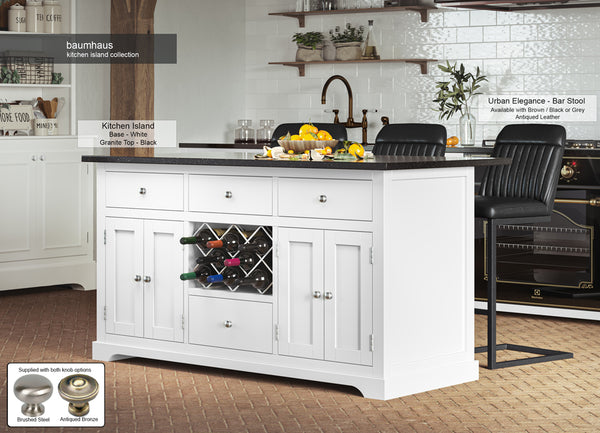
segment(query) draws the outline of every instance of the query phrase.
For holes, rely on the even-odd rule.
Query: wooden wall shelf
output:
[[[427,74],[428,70],[428,62],[437,62],[437,59],[382,59],[380,60],[360,60],[338,61],[325,61],[303,62],[298,62],[294,61],[290,62],[269,62],[270,65],[279,65],[297,67],[301,78],[305,76],[305,65],[334,64],[366,63],[374,64],[372,63],[391,63],[398,62],[418,64],[420,66],[421,74]]]
[[[418,12],[421,17],[421,22],[428,22],[428,11],[432,9],[436,9],[435,7],[419,6],[400,6],[398,7],[374,8],[350,9],[326,10],[302,12],[287,12],[269,13],[269,15],[276,16],[284,16],[298,19],[299,23],[299,27],[304,28],[305,26],[305,17],[311,16],[324,15],[349,14],[362,13],[400,12],[401,11],[411,11]]]

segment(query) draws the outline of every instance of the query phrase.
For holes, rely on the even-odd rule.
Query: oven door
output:
[[[554,210],[550,221],[545,223],[514,225],[499,225],[497,235],[497,302],[592,310],[600,310],[600,288],[595,280],[598,274],[597,242],[596,235],[600,213],[600,208],[590,205],[599,192],[585,189],[558,189]],[[483,258],[476,265],[478,269],[476,277],[476,300],[485,300],[487,274],[485,270],[485,237],[482,236],[477,244],[478,256]]]

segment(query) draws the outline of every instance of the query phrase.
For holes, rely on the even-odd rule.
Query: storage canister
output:
[[[62,29],[62,9],[59,1],[55,0],[44,0],[43,5],[45,19],[44,30],[47,33],[61,33]]]
[[[27,32],[31,32],[42,33],[45,31],[45,18],[42,0],[27,0],[25,9],[26,13],[26,24]]]
[[[12,5],[8,11],[8,30],[15,32],[26,32],[26,13],[25,8],[21,5],[17,3],[17,4]]]

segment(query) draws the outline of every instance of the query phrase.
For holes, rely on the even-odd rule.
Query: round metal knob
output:
[[[45,156],[44,155],[40,155],[40,161],[44,161],[45,160]]]
[[[323,203],[327,202],[327,196],[325,195],[320,195],[319,200],[322,204]]]
[[[139,192],[141,195],[145,195],[147,191],[146,188],[142,187],[141,187],[139,191]]]
[[[225,198],[229,199],[232,198],[232,194],[233,195],[231,191],[226,191],[225,194]]]
[[[569,179],[573,177],[575,173],[575,171],[571,166],[565,165],[562,168],[560,173],[562,178],[567,179]]]
[[[142,277],[140,275],[136,275],[134,279],[134,281],[138,282],[141,281]]]
[[[89,401],[93,400],[97,395],[99,391],[99,386],[97,381],[93,378],[89,376],[76,374],[63,378],[58,385],[58,391],[60,396],[69,403],[68,407],[69,413],[75,416],[84,416],[89,413],[90,408]]]
[[[227,328],[231,328],[233,325],[234,324],[230,321],[228,320],[224,322],[224,326]]]
[[[38,158],[34,155],[32,155],[31,159],[32,161],[36,161],[37,159]]]
[[[147,283],[151,282],[151,277],[149,276],[145,276],[144,278],[144,282]]]
[[[43,402],[49,399],[53,392],[52,382],[47,378],[41,375],[33,374],[28,375],[25,375],[16,380],[14,387],[14,392],[17,398],[24,403],[21,408],[21,412],[26,416],[33,417],[41,416],[44,412]]]
[[[321,297],[321,293],[320,291],[316,291],[313,293],[313,297],[316,299],[322,298]]]
[[[331,292],[325,292],[325,299],[330,300],[333,298],[333,293]]]

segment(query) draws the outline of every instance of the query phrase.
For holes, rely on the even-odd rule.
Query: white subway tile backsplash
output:
[[[600,8],[511,12],[499,12],[482,10],[444,9],[429,11],[428,23],[422,23],[417,12],[403,12],[327,15],[306,17],[306,28],[299,28],[297,20],[292,18],[267,16],[269,12],[293,10],[296,2],[272,0],[246,0],[246,40],[240,42],[246,46],[246,114],[254,119],[273,118],[277,121],[331,121],[334,115],[323,110],[339,107],[341,120],[346,120],[348,103],[346,90],[341,82],[333,83],[328,92],[326,106],[320,103],[321,90],[328,77],[338,74],[348,78],[354,94],[354,118],[358,121],[362,117],[361,109],[377,109],[378,113],[369,113],[369,140],[373,140],[380,126],[380,116],[388,116],[392,122],[422,121],[446,124],[449,135],[458,135],[458,115],[448,121],[440,121],[434,108],[435,82],[446,77],[436,66],[447,61],[462,63],[473,73],[478,65],[489,80],[482,89],[486,94],[503,93],[551,94],[568,93],[600,95]],[[326,33],[335,26],[367,24],[368,19],[374,20],[381,58],[433,58],[439,61],[429,63],[429,73],[423,76],[418,65],[401,63],[347,64],[326,64],[306,65],[306,77],[299,77],[297,68],[266,65],[270,61],[287,61],[295,59],[296,46],[290,39],[295,32],[320,31]],[[598,137],[600,133],[598,122],[565,124],[570,136]],[[495,137],[503,125],[492,123],[478,123],[476,136],[480,139]],[[360,140],[360,128],[348,131],[351,139]]]

